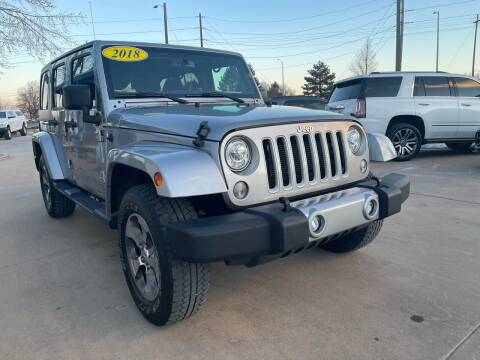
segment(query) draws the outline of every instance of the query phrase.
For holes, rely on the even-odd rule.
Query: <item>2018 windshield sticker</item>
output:
[[[147,59],[148,55],[147,51],[139,48],[126,46],[112,46],[104,49],[103,48],[102,55],[111,60],[124,62],[128,62],[143,61]]]

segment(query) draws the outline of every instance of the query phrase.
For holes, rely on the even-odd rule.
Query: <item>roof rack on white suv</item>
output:
[[[444,143],[453,150],[469,151],[475,141],[476,134],[480,131],[480,84],[477,79],[464,75],[441,72],[374,72],[345,79],[336,83],[326,109],[351,115],[357,118],[366,128],[368,132],[385,134],[391,139],[396,149],[399,160],[411,160],[419,151],[423,143]]]

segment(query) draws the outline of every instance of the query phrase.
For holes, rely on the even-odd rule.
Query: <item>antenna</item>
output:
[[[92,4],[90,0],[89,2],[89,6],[91,18],[91,22],[93,35],[94,40],[96,39],[95,28],[93,19],[93,15]]]

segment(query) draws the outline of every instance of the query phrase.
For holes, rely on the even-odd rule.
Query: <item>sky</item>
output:
[[[393,71],[395,66],[395,18],[396,6],[394,0],[328,0],[264,1],[244,0],[240,1],[222,0],[167,0],[169,39],[170,44],[200,46],[198,14],[202,13],[205,46],[239,52],[252,64],[259,79],[268,83],[281,82],[281,60],[284,64],[286,85],[300,94],[307,70],[319,60],[325,62],[336,75],[336,80],[351,76],[350,66],[356,54],[369,37],[372,42],[378,65],[377,71]],[[480,0],[405,0],[405,17],[403,63],[402,70],[430,71],[435,69],[436,39],[436,11],[440,11],[440,35],[439,70],[458,73],[471,73],[475,15],[480,12]],[[164,43],[163,8],[154,8],[155,0],[91,0],[96,39],[154,42]],[[14,100],[18,89],[29,81],[38,79],[42,63],[31,58],[23,49],[12,55],[12,68],[4,69],[0,75],[0,99]],[[88,0],[55,0],[59,11],[83,14],[84,23],[68,26],[72,41],[71,48],[94,38]],[[480,58],[475,68],[480,72]]]

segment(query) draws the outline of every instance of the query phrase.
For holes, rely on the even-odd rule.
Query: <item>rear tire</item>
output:
[[[368,226],[359,230],[353,232],[347,235],[342,236],[339,238],[325,244],[321,247],[328,251],[336,253],[344,253],[354,251],[364,247],[374,240],[379,233],[381,229],[383,224],[383,220],[376,220],[368,225]]]
[[[413,159],[417,155],[420,150],[423,139],[421,134],[418,128],[413,125],[406,123],[400,123],[392,126],[388,129],[387,134],[394,146],[397,153],[397,158],[394,160],[401,161],[407,161]]]
[[[175,258],[171,249],[171,241],[176,241],[167,237],[165,224],[197,218],[197,214],[191,203],[185,199],[169,199],[159,197],[151,183],[134,187],[127,191],[121,202],[118,220],[120,250],[122,267],[128,287],[135,303],[142,314],[147,320],[158,326],[171,324],[189,317],[197,312],[206,299],[209,285],[209,269],[208,264],[189,263]]]
[[[12,135],[11,131],[10,126],[7,126],[7,127],[4,134],[4,139],[6,140],[10,140],[12,136]]]
[[[42,155],[39,161],[40,183],[41,187],[42,195],[47,212],[51,217],[56,218],[60,218],[67,217],[73,214],[75,207],[75,203],[56,190],[48,172],[46,164]]]
[[[20,131],[20,135],[22,136],[26,136],[27,134],[27,128],[24,122]]]
[[[455,151],[464,152],[472,152],[473,150],[473,143],[445,143],[446,146],[450,149]]]

